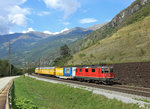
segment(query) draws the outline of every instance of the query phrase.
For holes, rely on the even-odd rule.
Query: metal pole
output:
[[[41,58],[39,58],[39,68],[41,65]]]
[[[40,72],[40,68],[41,64],[40,66],[41,62],[40,64],[41,59],[39,57],[39,65],[38,63],[39,70]]]
[[[9,73],[11,77],[11,44],[9,40],[8,52],[9,64]]]

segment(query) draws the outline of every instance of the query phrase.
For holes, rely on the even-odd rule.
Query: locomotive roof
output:
[[[111,66],[79,66],[81,67],[76,67],[79,68],[114,68]]]

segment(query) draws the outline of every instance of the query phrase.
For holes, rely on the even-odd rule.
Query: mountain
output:
[[[11,56],[13,64],[20,66],[24,63],[24,64],[28,62],[35,62],[39,59],[37,58],[45,57],[49,57],[53,59],[60,54],[59,53],[58,51],[60,46],[61,46],[64,44],[71,44],[82,38],[85,34],[92,32],[93,31],[89,29],[85,29],[80,27],[77,27],[60,33],[58,34],[44,34],[46,33],[32,31],[27,33],[17,33],[5,35],[0,35],[0,57],[4,59],[8,59],[8,45],[10,40],[11,46]],[[48,62],[50,61],[48,60],[47,60]]]
[[[28,33],[17,33],[5,35],[1,35],[0,38],[0,54],[1,58],[3,58],[7,56],[8,54],[8,45],[10,40],[12,52],[14,54],[16,54],[20,52],[29,50],[35,46],[37,42],[38,42],[45,39],[45,38],[50,37],[52,36],[50,35],[38,32],[30,32]]]
[[[109,22],[100,28],[95,31],[94,31],[89,34],[85,35],[85,37],[84,37],[75,44],[76,45],[78,45],[75,47],[79,49],[77,50],[82,50],[87,48],[95,44],[100,40],[110,36],[116,32],[123,27],[131,24],[136,22],[149,15],[150,13],[149,9],[149,4],[150,0],[135,0],[131,5],[122,11],[118,14]],[[74,47],[73,49],[75,49]]]
[[[102,24],[97,24],[93,26],[87,28],[87,29],[92,30],[96,30],[102,27],[107,24],[107,22]]]
[[[117,15],[108,23],[99,29],[88,34],[80,40],[74,44],[79,45],[77,48],[80,48],[78,52],[74,54],[72,59],[68,61],[68,65],[87,64],[111,63],[134,62],[149,61],[150,61],[150,57],[149,53],[150,53],[149,49],[150,43],[150,10],[150,0],[135,0],[129,7],[122,11]]]
[[[65,45],[63,44],[67,44],[69,46],[71,45],[82,38],[84,35],[89,33],[93,31],[92,30],[88,30],[80,27],[76,27],[76,28],[71,29],[67,31],[65,31],[62,33],[58,34],[53,37],[49,37],[45,40],[40,41],[38,44],[35,45],[37,46],[32,49],[32,53],[26,55],[30,60],[31,61],[37,60],[38,58],[42,58],[41,60],[41,64],[48,63],[48,64],[53,61],[56,57],[58,57],[60,53],[59,52],[60,46]]]

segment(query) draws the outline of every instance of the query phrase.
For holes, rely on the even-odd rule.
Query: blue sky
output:
[[[49,33],[54,33],[69,29],[76,27],[88,27],[92,26],[96,24],[101,24],[109,21],[117,14],[122,10],[129,6],[134,0],[0,0],[0,34],[4,34],[16,32],[23,32],[34,31],[32,30]]]

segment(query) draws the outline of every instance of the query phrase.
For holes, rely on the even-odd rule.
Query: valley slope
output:
[[[98,41],[107,37],[109,37],[119,30],[120,29],[124,27],[134,23],[140,20],[149,15],[150,15],[150,0],[135,0],[130,6],[123,10],[118,14],[109,22],[105,25],[99,29],[98,29],[95,31],[91,32],[91,33],[84,36],[81,40],[74,44],[77,45],[72,49],[78,51],[79,51],[87,48],[97,43]],[[79,49],[76,49],[77,48]]]
[[[150,61],[150,52],[149,48],[150,44],[150,16],[150,5],[149,0],[145,1],[141,0],[136,0],[136,1],[132,3],[129,7],[121,12],[115,17],[112,19],[113,20],[101,28],[87,35],[81,40],[77,42],[79,45],[80,51],[74,54],[72,59],[68,62],[68,65],[96,64],[105,63],[114,63],[133,62]],[[125,14],[127,15],[123,17],[119,17],[125,13],[128,12],[134,12],[130,14],[131,13]],[[135,7],[138,7],[136,11]],[[140,5],[143,4],[145,5]],[[133,10],[135,11],[130,11]]]

